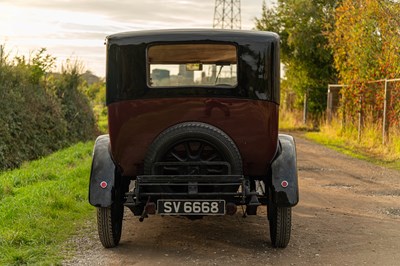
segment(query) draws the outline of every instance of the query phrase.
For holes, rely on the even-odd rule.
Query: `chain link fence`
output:
[[[367,122],[378,126],[382,133],[382,140],[383,144],[388,143],[390,129],[396,128],[400,127],[400,96],[400,79],[383,79],[381,80],[371,81],[354,85],[348,85],[332,84],[328,85],[327,110],[327,122],[330,123],[335,118],[341,119],[342,127],[356,126],[358,133],[358,139],[361,140],[363,129]]]

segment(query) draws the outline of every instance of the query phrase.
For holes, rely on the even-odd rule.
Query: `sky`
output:
[[[103,78],[105,74],[105,50],[104,41],[106,36],[118,32],[141,30],[175,28],[212,28],[215,0],[80,0],[0,0],[0,45],[5,45],[6,51],[11,55],[28,56],[41,48],[46,48],[48,53],[57,58],[58,67],[68,59],[77,60],[83,63],[84,68]],[[254,17],[260,17],[263,0],[241,0],[241,11],[242,29],[249,30],[254,28]],[[267,0],[267,4],[271,1]]]

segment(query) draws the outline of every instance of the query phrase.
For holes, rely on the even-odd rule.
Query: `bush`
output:
[[[46,50],[42,49],[33,55],[33,60],[28,60],[23,57],[17,57],[12,60],[6,55],[4,46],[0,46],[0,105],[2,110],[0,114],[0,169],[5,169],[17,167],[24,161],[34,159],[48,154],[54,151],[82,140],[87,140],[93,138],[95,131],[94,117],[87,98],[77,89],[80,81],[79,74],[68,69],[59,75],[50,75],[49,71],[52,67],[55,59],[49,55],[45,54]]]
[[[79,62],[76,61],[72,63],[67,62],[66,66],[63,66],[61,76],[55,80],[55,85],[53,87],[60,101],[64,117],[67,123],[67,133],[66,135],[69,141],[74,143],[79,141],[86,140],[93,136],[96,130],[95,125],[96,123],[92,108],[89,100],[83,92],[79,88],[80,84],[82,83],[81,74],[83,72]]]

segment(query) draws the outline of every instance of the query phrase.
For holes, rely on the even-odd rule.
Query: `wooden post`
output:
[[[361,94],[359,101],[359,111],[358,128],[358,142],[360,142],[361,138],[362,127],[363,121],[362,102],[362,96]]]
[[[390,104],[391,92],[389,88],[388,87],[388,81],[386,78],[385,83],[385,89],[384,94],[385,92],[384,99],[384,105],[383,118],[382,137],[382,144],[385,145],[388,143],[389,139],[389,126],[388,111]]]
[[[308,95],[307,94],[308,90],[307,90],[304,95],[304,105],[303,109],[304,107],[303,112],[303,123],[305,124],[307,123],[308,109],[308,97],[307,97]]]
[[[347,102],[346,102],[347,100],[344,94],[342,101],[343,105],[342,106],[342,118],[341,125],[342,131],[346,126],[346,106]]]
[[[330,87],[330,85],[328,85],[327,103],[327,108],[326,112],[327,116],[327,123],[330,124],[332,120],[332,110],[333,108],[332,103],[333,105],[332,100],[332,93]]]

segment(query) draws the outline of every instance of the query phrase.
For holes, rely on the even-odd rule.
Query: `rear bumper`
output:
[[[209,196],[213,198],[223,196],[237,196],[246,197],[245,188],[245,178],[241,175],[191,175],[187,176],[181,175],[180,176],[174,175],[144,175],[142,176],[138,176],[136,181],[137,183],[136,197],[149,196],[163,196],[193,197],[200,196],[198,197]],[[157,187],[164,191],[169,190],[164,188],[171,188],[169,187],[179,188],[178,191],[184,191],[182,192],[142,192],[142,190],[148,191],[152,191],[151,187]],[[227,188],[236,188],[240,187],[239,191],[229,192],[222,192]],[[204,187],[213,187],[213,191],[204,191]]]
[[[247,179],[242,175],[142,175],[137,177],[134,191],[127,192],[125,206],[130,207],[140,206],[149,202],[155,202],[159,199],[223,199],[227,202],[233,203],[237,205],[248,205],[252,196],[257,196],[257,192],[251,191]]]

